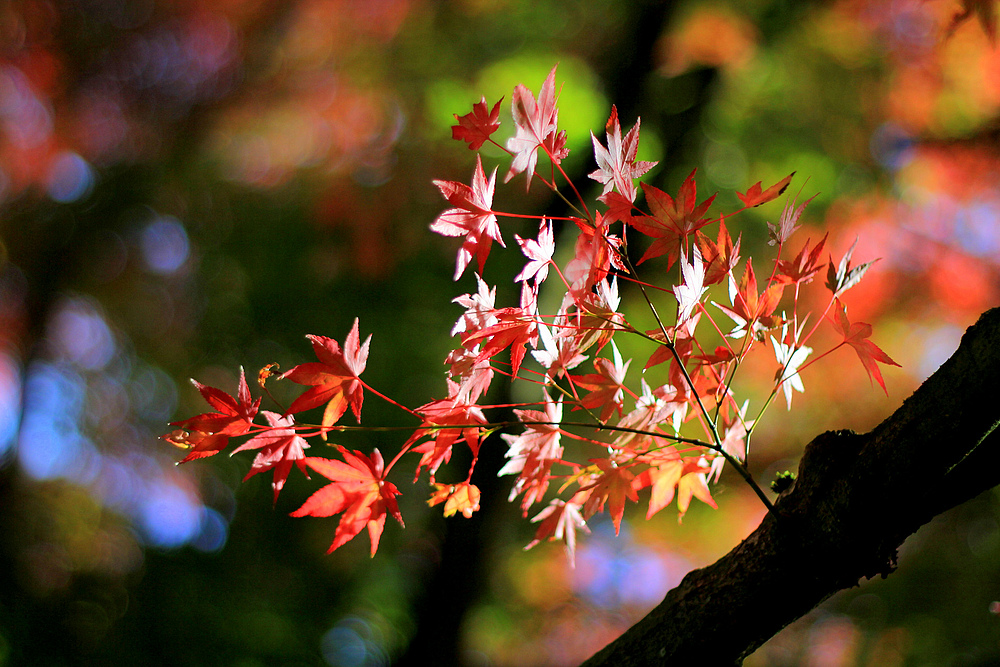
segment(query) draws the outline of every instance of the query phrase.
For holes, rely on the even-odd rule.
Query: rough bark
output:
[[[860,579],[889,574],[895,569],[897,549],[908,536],[937,515],[1000,483],[1000,410],[994,390],[1000,372],[1000,308],[987,311],[965,334],[956,353],[887,419],[869,433],[834,431],[819,435],[806,447],[795,484],[776,500],[777,515],[768,515],[750,536],[714,564],[692,572],[646,617],[583,664],[588,665],[736,665],[772,636],[837,591],[857,585]]]

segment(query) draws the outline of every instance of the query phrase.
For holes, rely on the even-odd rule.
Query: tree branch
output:
[[[897,550],[907,536],[939,514],[1000,483],[1000,407],[995,398],[995,378],[1000,376],[1000,308],[988,311],[966,332],[956,353],[886,420],[866,435],[840,430],[819,435],[806,447],[795,484],[776,501],[777,517],[767,514],[756,531],[716,563],[688,574],[652,612],[585,663],[586,667],[685,664],[738,664],[773,635],[839,590],[857,585],[862,577],[886,576],[895,570]]]

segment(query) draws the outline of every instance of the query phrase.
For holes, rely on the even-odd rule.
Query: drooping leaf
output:
[[[632,486],[633,475],[627,467],[619,467],[615,465],[609,459],[592,459],[591,461],[603,472],[589,489],[591,493],[584,504],[584,517],[589,518],[598,512],[603,510],[606,503],[615,528],[616,536],[619,532],[626,499],[637,502],[639,498]]]
[[[276,502],[294,463],[307,478],[309,476],[305,468],[305,455],[304,450],[310,447],[307,441],[298,435],[294,428],[294,417],[290,415],[283,417],[274,412],[262,411],[272,429],[260,433],[249,439],[240,446],[233,450],[232,455],[243,450],[259,450],[244,481],[261,472],[273,470],[273,478],[274,502]]]
[[[386,515],[390,515],[403,525],[403,521],[395,497],[401,494],[394,485],[384,479],[384,461],[377,448],[370,457],[358,451],[352,453],[341,447],[340,452],[344,458],[344,462],[333,459],[310,457],[304,459],[305,465],[332,481],[311,495],[299,509],[290,514],[295,517],[311,516],[326,517],[343,512],[332,543],[328,550],[329,554],[356,536],[363,528],[367,527],[371,544],[371,556],[376,554]]]
[[[879,368],[877,364],[880,363],[899,367],[900,365],[894,361],[882,350],[869,339],[872,333],[872,325],[861,322],[850,322],[845,308],[841,302],[836,300],[833,324],[836,330],[843,335],[844,341],[854,349],[862,363],[870,380],[875,379],[887,395],[887,390]]]

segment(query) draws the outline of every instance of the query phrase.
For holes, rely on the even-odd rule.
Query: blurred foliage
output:
[[[588,130],[599,134],[613,101],[627,124],[642,116],[640,159],[662,160],[649,178],[671,191],[697,166],[700,190],[735,205],[733,192],[798,171],[794,187],[813,195],[802,237],[828,232],[835,257],[860,235],[856,259],[884,258],[848,299],[853,319],[873,322],[881,344],[905,369],[888,375],[889,397],[872,390],[855,364],[823,365],[789,416],[773,414],[755,442],[754,470],[762,481],[793,467],[805,441],[827,427],[867,429],[886,415],[954,349],[965,326],[1000,297],[1000,171],[995,148],[1000,107],[1000,55],[975,17],[952,23],[961,6],[951,0],[840,0],[828,3],[499,0],[224,0],[11,0],[0,5],[0,517],[0,664],[380,665],[415,650],[424,634],[454,625],[455,655],[468,664],[574,664],[633,623],[690,569],[715,560],[755,527],[763,508],[736,479],[722,481],[718,511],[695,507],[680,527],[667,517],[630,518],[617,539],[598,516],[570,571],[561,549],[545,546],[521,553],[533,530],[514,507],[495,503],[472,520],[444,519],[401,479],[405,532],[389,525],[374,561],[360,539],[327,556],[334,521],[287,517],[316,486],[294,474],[276,507],[265,478],[240,484],[249,464],[238,455],[174,467],[178,452],[158,439],[168,421],[203,411],[187,376],[232,392],[243,364],[250,375],[269,362],[288,368],[308,358],[307,332],[342,338],[356,316],[374,336],[366,380],[405,405],[417,406],[440,394],[448,331],[459,313],[449,300],[471,287],[451,282],[455,243],[426,232],[443,205],[430,179],[468,179],[473,155],[450,137],[449,124],[483,95],[492,103],[521,81],[534,90],[557,61],[562,120],[573,150],[566,167],[579,178],[591,170]],[[753,664],[796,665],[988,664],[998,659],[1000,500],[993,492],[939,519],[906,543],[899,573],[837,597],[762,647]],[[766,241],[763,223],[780,212],[777,204],[755,209],[742,226],[746,255]],[[342,437],[347,447],[395,452],[400,433],[376,432]],[[521,258],[509,251],[487,270],[504,302]],[[369,399],[366,424],[411,425],[397,409]],[[524,195],[517,181],[497,194],[498,207]],[[540,210],[552,202],[537,188],[526,203]]]

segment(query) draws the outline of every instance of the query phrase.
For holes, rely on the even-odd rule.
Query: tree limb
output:
[[[772,636],[837,591],[857,585],[862,577],[886,576],[896,569],[896,551],[906,537],[937,515],[1000,483],[1000,404],[996,402],[995,378],[1000,376],[1000,310],[986,311],[967,331],[954,355],[887,419],[867,434],[836,430],[819,435],[806,447],[795,484],[777,499],[778,517],[769,514],[751,535],[716,563],[688,574],[647,616],[585,663],[586,667],[690,664],[737,665]]]

